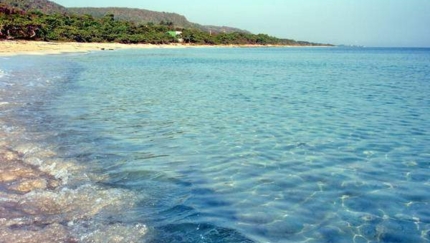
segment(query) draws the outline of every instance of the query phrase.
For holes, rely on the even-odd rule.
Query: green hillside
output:
[[[190,22],[185,18],[187,17],[174,13],[161,12],[132,8],[67,8],[49,0],[0,0],[0,5],[16,8],[26,11],[39,11],[45,14],[73,14],[84,15],[86,14],[94,16],[96,18],[100,18],[108,14],[114,14],[115,19],[133,22],[137,24],[146,24],[151,23],[158,24],[163,22],[166,23],[172,23],[176,26],[182,28],[195,28],[204,31],[218,33],[227,33],[238,32],[249,33],[248,31],[230,27],[222,26],[223,27],[213,26],[205,26]]]
[[[131,8],[68,8],[69,12],[74,14],[83,15],[87,14],[92,16],[96,18],[100,18],[108,14],[114,14],[116,20],[121,20],[130,21],[134,22],[138,24],[144,24],[152,22],[157,24],[161,22],[172,22],[176,26],[185,28],[186,27],[192,27],[193,24],[188,21],[184,16],[174,13],[159,12],[141,9]]]
[[[45,0],[0,0],[0,5],[3,5],[15,8],[18,8],[25,11],[39,11],[46,14],[64,14],[68,13],[68,9],[64,7],[51,1]]]
[[[151,11],[139,9],[119,8],[91,8],[67,9],[55,3],[45,0],[0,0],[0,39],[20,39],[54,41],[100,42],[145,43],[159,44],[182,43],[216,45],[279,45],[312,46],[321,44],[285,39],[281,39],[263,34],[256,35],[242,30],[228,27],[204,26],[189,22],[185,17],[178,14]]]
[[[216,26],[205,26],[190,22],[186,18],[186,17],[175,13],[161,12],[147,10],[143,9],[129,8],[68,8],[69,12],[72,13],[82,15],[86,14],[91,15],[97,18],[105,16],[107,14],[114,14],[116,20],[120,20],[131,21],[138,24],[145,24],[152,23],[156,24],[163,23],[173,23],[176,27],[185,28],[194,28],[205,31],[209,32],[209,31],[217,33],[222,32],[226,33],[239,32],[248,33],[250,32],[241,29],[223,26],[222,27]]]

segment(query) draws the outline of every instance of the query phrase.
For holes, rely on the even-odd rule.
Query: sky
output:
[[[389,47],[430,47],[430,0],[155,0],[51,0],[66,7],[121,7],[140,8],[157,11],[174,12],[186,16],[189,21],[206,25],[214,25],[236,27],[250,31],[255,34],[263,33],[282,38],[324,43],[366,46]]]

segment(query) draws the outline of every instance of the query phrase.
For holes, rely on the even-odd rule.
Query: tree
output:
[[[59,14],[47,15],[37,11],[26,13],[22,11],[11,8],[0,6],[0,39],[42,39],[46,41],[65,41],[88,42],[106,42],[139,43],[166,44],[177,42],[176,38],[168,34],[168,31],[178,30],[183,32],[181,33],[185,43],[200,44],[258,44],[265,45],[269,44],[312,45],[312,43],[304,42],[298,42],[286,39],[283,40],[263,34],[256,35],[236,32],[230,33],[210,33],[195,29],[187,29],[175,28],[173,21],[161,21],[159,25],[152,23],[137,25],[130,21],[123,21],[115,20],[114,14],[108,14],[100,18],[95,18],[90,15],[61,15]]]

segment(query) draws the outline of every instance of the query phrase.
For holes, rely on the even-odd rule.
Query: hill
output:
[[[114,14],[116,20],[121,20],[130,21],[139,24],[146,24],[151,23],[158,24],[163,22],[166,23],[173,23],[175,27],[186,28],[194,28],[205,31],[209,32],[222,33],[220,32],[228,33],[237,32],[248,33],[250,32],[241,29],[223,26],[222,27],[216,26],[206,26],[194,23],[188,21],[185,16],[174,13],[152,11],[143,9],[129,8],[116,8],[113,7],[109,8],[68,8],[70,13],[82,15],[86,14],[91,15],[97,18],[103,17],[107,14]]]
[[[121,20],[130,21],[134,22],[138,24],[146,24],[151,22],[155,24],[159,24],[161,22],[171,22],[175,24],[175,26],[186,28],[193,26],[184,16],[174,13],[159,12],[141,9],[131,8],[115,8],[68,8],[69,12],[74,14],[83,15],[91,15],[96,18],[100,18],[108,14],[114,14],[116,20]]]
[[[313,43],[288,39],[281,39],[263,34],[256,35],[244,30],[229,27],[205,26],[190,22],[183,16],[175,13],[158,12],[140,9],[124,8],[67,8],[48,0],[0,0],[0,39],[32,39],[50,41],[104,42],[141,43],[164,44],[182,42],[193,44],[226,45],[283,45],[306,46],[319,46],[324,44]],[[176,31],[182,32],[178,37]]]
[[[46,14],[67,14],[68,12],[67,8],[64,7],[58,4],[51,1],[45,0],[0,0],[0,5],[3,5],[15,8],[18,8],[25,11],[39,11]]]
[[[162,22],[169,23],[173,23],[176,27],[185,28],[195,28],[204,31],[218,33],[229,33],[236,32],[249,33],[249,32],[241,29],[223,26],[222,27],[216,26],[205,26],[190,22],[184,16],[174,13],[152,11],[143,9],[129,8],[67,8],[54,2],[47,0],[0,0],[0,5],[4,5],[9,7],[18,8],[25,11],[39,11],[45,14],[77,14],[82,15],[86,14],[94,16],[96,18],[100,18],[108,14],[114,14],[116,20],[130,21],[139,24],[146,24],[151,23],[158,24]]]

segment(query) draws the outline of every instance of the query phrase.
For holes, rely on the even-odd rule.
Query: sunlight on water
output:
[[[7,223],[0,226],[11,237],[32,230],[36,232],[62,230],[62,237],[89,242],[100,240],[104,234],[124,242],[430,242],[429,186],[430,135],[427,126],[430,116],[430,51],[426,49],[362,49],[320,48],[304,49],[266,48],[260,49],[206,48],[177,50],[148,50],[93,53],[89,56],[34,57],[22,68],[19,56],[0,66],[8,74],[1,79],[1,130],[4,135],[2,156],[28,171],[1,188],[7,203],[0,202],[0,209],[7,213]],[[35,219],[50,226],[42,227],[34,223]]]

